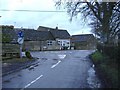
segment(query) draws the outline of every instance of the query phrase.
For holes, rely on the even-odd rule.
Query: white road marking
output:
[[[67,56],[65,55],[58,55],[58,57],[61,59],[63,59]]]
[[[57,63],[50,68],[52,68],[56,67],[61,61],[57,61],[59,62]]]
[[[27,84],[24,88],[30,87],[29,86],[34,83],[42,77],[44,76],[42,75],[40,75],[40,76],[28,84]]]

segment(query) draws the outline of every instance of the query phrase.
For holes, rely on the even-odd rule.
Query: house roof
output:
[[[54,30],[54,29],[49,27],[39,26],[37,30],[38,31],[45,31]]]
[[[39,31],[32,29],[22,29],[22,30],[24,34],[24,40],[28,40],[29,42],[29,40],[34,41],[39,41],[50,40],[54,40],[53,36],[49,33],[51,32],[45,31]],[[19,32],[21,30],[16,30],[16,32]]]
[[[19,31],[23,31],[24,36],[24,40],[29,41],[39,41],[50,40],[54,40],[54,38],[51,34],[50,32],[46,31],[39,31],[32,29],[25,29],[15,28],[12,30],[6,29],[2,29],[2,33],[5,34],[9,34],[9,35],[12,40],[12,42],[17,42],[18,37],[18,33]]]
[[[58,27],[54,28],[45,27],[41,26],[39,26],[37,30],[40,31],[49,31],[56,40],[56,38],[63,39],[69,39],[70,37],[70,35],[67,31],[67,30],[58,29]]]
[[[36,30],[32,29],[20,28],[8,29],[10,28],[5,29],[7,28],[3,29],[2,28],[2,32],[5,34],[9,34],[11,38],[13,41],[13,42],[17,42],[18,37],[18,33],[19,31],[23,31],[24,36],[24,40],[27,41],[38,41],[51,40],[55,40],[57,38],[63,39],[67,39],[70,38],[70,34],[66,31],[68,30],[62,30],[55,28],[57,29],[48,28],[44,27],[47,29],[43,30]]]
[[[24,36],[25,40],[29,40],[36,41],[36,40],[40,41],[41,39],[41,41],[46,40],[54,40],[54,39],[50,33],[51,32],[46,31],[42,31],[32,30],[24,30]]]
[[[88,41],[94,37],[93,34],[82,34],[80,35],[72,35],[71,37],[71,41],[74,42],[81,42]]]
[[[70,34],[66,31],[68,30],[50,30],[50,31],[54,38],[65,39],[69,39],[70,38]]]

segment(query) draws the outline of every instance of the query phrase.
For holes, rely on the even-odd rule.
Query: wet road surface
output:
[[[91,60],[87,56],[93,52],[93,50],[73,50],[71,51],[53,51],[35,52],[31,52],[32,55],[39,58],[39,60],[38,64],[31,66],[27,68],[14,73],[8,75],[3,77],[3,88],[19,88],[23,89],[28,88],[100,88],[101,86],[100,82],[96,75],[95,74],[94,66],[91,62]]]

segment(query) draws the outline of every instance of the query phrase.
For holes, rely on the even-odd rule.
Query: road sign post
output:
[[[23,32],[21,30],[18,34],[18,41],[17,41],[20,46],[20,58],[22,58],[22,45],[24,41],[24,39]]]

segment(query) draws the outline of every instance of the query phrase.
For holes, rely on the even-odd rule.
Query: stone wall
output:
[[[9,57],[19,57],[20,55],[20,46],[17,44],[3,43],[2,44],[2,55],[6,57],[8,56]]]

